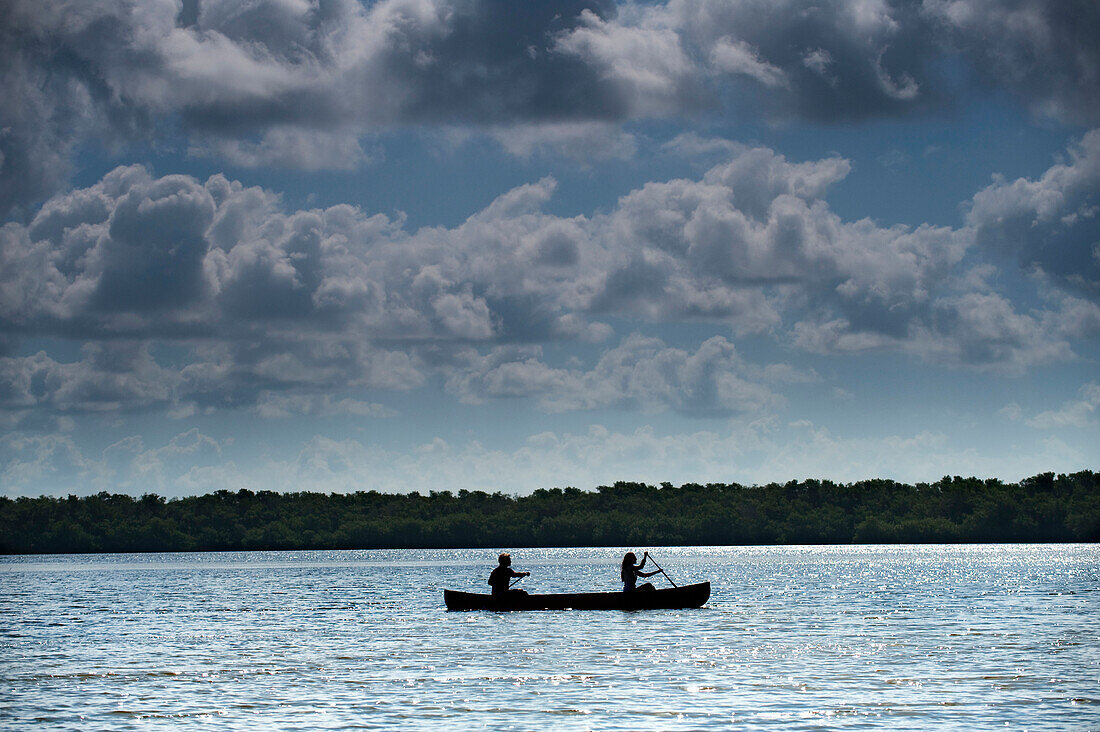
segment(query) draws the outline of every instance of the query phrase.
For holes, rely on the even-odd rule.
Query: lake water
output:
[[[187,725],[219,730],[452,729],[981,729],[1100,730],[1100,545],[984,545],[980,546],[706,547],[652,549],[660,564],[679,584],[710,579],[712,600],[698,610],[621,612],[448,613],[442,603],[443,587],[483,591],[496,554],[483,550],[441,550],[132,554],[0,558],[0,727],[122,730]],[[614,590],[623,549],[513,550],[514,568],[533,572],[521,585],[532,591]]]

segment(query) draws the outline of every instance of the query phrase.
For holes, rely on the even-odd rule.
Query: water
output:
[[[485,550],[270,552],[0,558],[0,727],[105,730],[150,729],[188,723],[218,730],[425,729],[985,729],[1100,730],[1100,545],[980,546],[667,548],[652,552],[678,582],[712,580],[712,600],[700,610],[623,612],[447,613],[442,605],[442,588],[481,590],[495,557]],[[514,550],[514,567],[534,573],[523,583],[529,591],[613,590],[623,549]]]

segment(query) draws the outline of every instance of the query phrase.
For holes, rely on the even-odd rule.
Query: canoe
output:
[[[485,610],[504,611],[535,610],[624,610],[696,608],[706,603],[710,596],[710,582],[705,582],[683,586],[646,591],[545,594],[511,594],[501,598],[486,594],[444,590],[444,599],[447,609],[453,611]]]

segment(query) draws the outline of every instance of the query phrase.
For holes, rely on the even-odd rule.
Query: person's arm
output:
[[[642,572],[640,571],[636,573],[642,577],[650,577],[660,573],[661,570],[656,570],[649,572]]]
[[[647,559],[649,558],[648,551],[643,553],[643,558],[641,562],[635,569],[640,570],[645,567]],[[648,576],[647,574],[642,576]]]

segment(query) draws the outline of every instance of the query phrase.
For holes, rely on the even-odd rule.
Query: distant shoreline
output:
[[[874,479],[845,484],[814,480],[752,486],[733,484],[648,485],[623,481],[588,492],[574,488],[538,490],[526,497],[466,491],[392,494],[370,491],[340,494],[227,491],[170,500],[151,494],[140,497],[105,493],[84,497],[0,498],[0,554],[30,554],[313,549],[472,548],[591,546],[1005,543],[1071,543],[1100,541],[1100,473],[1085,471],[1068,474],[1043,473],[1015,483],[955,477],[913,485]]]

